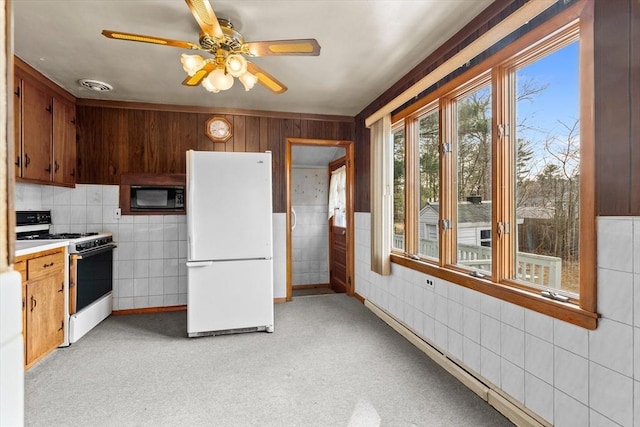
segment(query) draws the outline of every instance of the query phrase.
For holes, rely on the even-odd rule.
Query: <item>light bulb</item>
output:
[[[247,69],[247,62],[243,56],[236,54],[232,54],[227,57],[226,62],[226,69],[227,73],[234,77],[239,77],[245,73]]]
[[[218,93],[220,90],[215,87],[209,78],[209,75],[208,77],[202,80],[202,85],[206,90],[214,93]]]
[[[257,81],[257,77],[254,75],[248,72],[247,72],[239,77],[239,79],[245,88],[245,91],[248,91],[253,88],[253,87]]]
[[[225,73],[222,68],[217,68],[211,72],[207,78],[211,81],[212,85],[219,90],[227,90],[233,86],[234,80],[232,76]]]
[[[192,76],[205,65],[205,61],[203,57],[199,55],[193,55],[181,54],[181,62],[183,66],[184,71],[190,76]]]

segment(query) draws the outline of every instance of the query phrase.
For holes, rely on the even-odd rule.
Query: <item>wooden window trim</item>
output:
[[[406,246],[408,233],[417,235],[414,224],[405,228],[405,254],[391,253],[392,262],[495,297],[588,329],[597,328],[596,243],[595,153],[593,110],[594,106],[593,47],[593,0],[581,0],[537,27],[494,55],[393,116],[391,122],[405,121],[405,153],[407,153],[408,127],[434,103],[439,101],[441,143],[450,142],[455,135],[455,115],[453,99],[473,87],[478,87],[482,78],[490,72],[492,81],[492,128],[495,132],[499,123],[512,123],[512,117],[497,117],[497,111],[509,116],[516,110],[511,104],[507,96],[514,83],[507,68],[533,60],[548,53],[550,47],[557,48],[571,41],[572,26],[579,25],[580,107],[581,162],[580,197],[580,300],[573,299],[566,303],[543,298],[537,289],[509,278],[514,267],[512,254],[516,239],[509,235],[502,244],[493,245],[492,278],[477,278],[469,275],[469,271],[456,265],[452,249],[456,243],[455,228],[446,232],[440,227],[440,260],[418,259],[408,255],[416,246]],[[507,188],[500,194],[493,192],[492,220],[494,224],[501,221],[513,222],[507,215],[513,212],[512,199],[506,196],[513,187],[513,150],[508,149],[509,141],[500,141],[494,135],[492,142],[498,160],[492,167],[492,188]],[[455,203],[450,202],[456,183],[456,174],[451,172],[454,165],[453,152],[440,157],[440,190],[441,218],[455,218]],[[407,200],[416,198],[416,189],[405,185],[405,196]],[[498,239],[492,223],[492,238]],[[522,51],[530,51],[519,56]]]

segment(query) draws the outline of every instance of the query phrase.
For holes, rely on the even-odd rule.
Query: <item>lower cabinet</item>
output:
[[[28,255],[20,258],[14,267],[23,274],[23,331],[25,346],[25,367],[29,367],[63,343],[64,339],[64,279],[65,254],[64,249],[60,249]]]

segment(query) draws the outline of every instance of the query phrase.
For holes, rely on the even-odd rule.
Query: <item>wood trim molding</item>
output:
[[[587,311],[573,304],[553,301],[533,292],[494,282],[488,279],[481,279],[472,277],[465,272],[461,272],[420,261],[415,260],[396,254],[391,254],[392,262],[442,279],[526,308],[591,330],[596,329],[598,314]]]
[[[127,315],[148,314],[155,313],[174,312],[181,311],[186,311],[187,307],[186,305],[176,305],[178,306],[155,307],[139,308],[118,310],[114,310],[112,313],[114,316]]]
[[[292,178],[292,145],[320,146],[341,146],[345,148],[345,154],[347,166],[347,278],[348,282],[347,295],[353,295],[355,282],[354,254],[355,248],[355,233],[354,229],[355,225],[354,217],[355,207],[355,145],[353,141],[345,140],[314,139],[302,138],[287,138],[285,150],[285,174],[286,196],[286,281],[287,294],[286,300],[291,302],[293,289],[292,278],[292,262],[291,258],[292,246],[291,226],[292,222],[291,213],[292,204],[291,200]]]
[[[239,109],[216,107],[207,107],[149,103],[139,102],[101,100],[78,98],[75,103],[79,106],[105,108],[128,109],[137,110],[175,112],[196,113],[225,115],[246,116],[258,116],[264,118],[271,118],[320,121],[336,122],[355,123],[355,118],[348,116],[312,114],[285,112]]]

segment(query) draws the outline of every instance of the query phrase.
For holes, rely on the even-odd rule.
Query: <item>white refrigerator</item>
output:
[[[188,277],[187,314],[187,331],[189,337],[194,337],[239,332],[261,331],[274,332],[273,309],[272,208],[272,170],[271,153],[204,152],[189,150],[187,154],[187,213],[188,247],[187,273]]]

